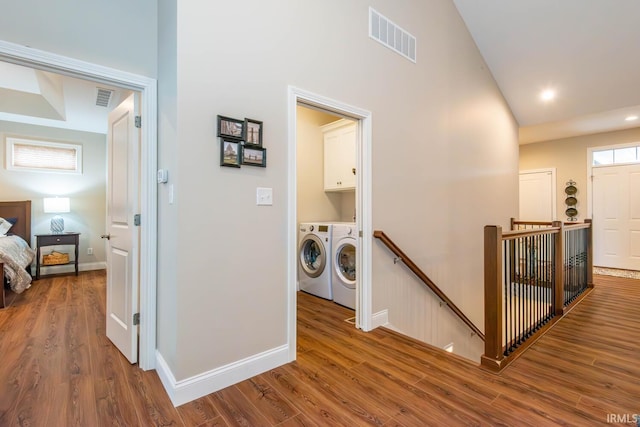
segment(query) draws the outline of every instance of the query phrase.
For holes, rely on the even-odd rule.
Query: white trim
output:
[[[156,351],[156,371],[174,406],[178,406],[207,395],[287,363],[289,351],[287,344],[261,353],[197,375],[177,382],[175,377],[160,352]]]
[[[139,365],[142,370],[155,369],[156,323],[157,209],[157,186],[155,178],[155,172],[157,164],[157,81],[151,78],[63,56],[26,47],[0,40],[0,60],[20,65],[44,70],[138,91],[141,93],[142,140],[140,192],[141,196],[141,210],[142,220],[140,250],[140,313],[141,317]]]
[[[540,168],[542,169],[537,169],[523,170],[519,171],[519,175],[525,174],[540,173],[544,173],[551,172],[552,176],[552,201],[553,199],[552,208],[552,214],[553,220],[558,220],[557,211],[557,181],[556,168]]]
[[[373,314],[372,319],[372,328],[374,329],[381,326],[386,326],[389,324],[388,321],[388,311],[389,310],[385,309]]]
[[[289,85],[288,92],[288,255],[288,327],[289,361],[296,360],[296,283],[297,261],[297,243],[296,239],[297,219],[296,133],[297,119],[296,106],[300,103],[358,120],[358,135],[356,147],[357,152],[356,157],[357,182],[356,197],[356,226],[361,236],[356,262],[358,282],[356,301],[356,326],[365,331],[372,330],[372,286],[371,282],[372,270],[371,262],[372,256],[372,231],[371,208],[372,190],[371,185],[372,145],[371,129],[372,113],[368,111]]]

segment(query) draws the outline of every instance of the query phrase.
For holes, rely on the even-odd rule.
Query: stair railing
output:
[[[379,239],[398,257],[393,262],[401,261],[419,278],[421,282],[431,290],[442,301],[448,306],[451,311],[455,314],[480,338],[484,341],[485,337],[484,333],[464,314],[442,290],[415,264],[383,231],[377,230],[372,234]]]
[[[583,223],[566,225],[559,221],[537,227],[503,232],[501,226],[485,226],[485,269],[485,352],[481,359],[482,365],[494,371],[500,371],[519,356],[588,293],[588,289],[593,287],[592,234],[591,219]]]

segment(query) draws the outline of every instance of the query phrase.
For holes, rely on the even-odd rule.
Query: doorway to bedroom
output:
[[[106,225],[109,202],[114,199],[107,196],[107,177],[112,163],[107,160],[109,150],[108,113],[124,102],[132,94],[138,96],[139,115],[147,127],[137,131],[141,138],[133,144],[147,155],[139,157],[139,165],[142,171],[154,170],[156,156],[155,81],[95,65],[44,52],[34,58],[31,50],[2,43],[0,47],[0,66],[16,70],[21,67],[30,71],[36,78],[36,83],[45,81],[49,95],[40,95],[46,103],[55,98],[79,109],[64,108],[65,120],[13,112],[0,112],[0,131],[5,135],[24,136],[34,140],[51,140],[55,142],[72,142],[82,147],[82,174],[50,175],[42,173],[15,172],[10,177],[6,168],[0,172],[0,181],[8,191],[3,193],[3,199],[28,197],[33,203],[33,234],[51,234],[49,227],[51,214],[44,214],[43,205],[45,196],[67,196],[71,202],[69,212],[60,214],[64,216],[66,230],[80,233],[79,256],[80,270],[94,270],[106,267],[110,261],[108,252],[113,245],[100,237],[110,235]],[[140,195],[136,213],[144,213],[145,221],[134,233],[138,234],[139,252],[129,258],[134,276],[139,278],[139,288],[132,281],[125,284],[130,295],[140,296],[139,304],[129,298],[131,309],[125,313],[129,335],[140,344],[139,365],[142,369],[155,368],[155,252],[156,188],[148,173],[135,173],[141,178],[133,182]],[[67,266],[51,267],[41,273],[64,273]],[[138,327],[134,322],[142,315],[148,321]],[[59,88],[59,94],[51,97],[51,88]],[[103,116],[89,114],[99,109]],[[133,228],[135,219],[132,213],[130,220]],[[127,121],[140,122],[134,116]],[[30,117],[18,122],[19,116]],[[84,107],[78,107],[82,102],[89,103]],[[57,73],[64,68],[64,74]],[[113,271],[113,266],[106,271]]]

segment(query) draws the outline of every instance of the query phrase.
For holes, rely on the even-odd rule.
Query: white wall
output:
[[[522,145],[520,149],[520,170],[547,168],[555,167],[557,171],[557,179],[556,198],[558,219],[566,220],[564,213],[567,208],[565,201],[566,195],[564,191],[566,184],[569,180],[575,180],[578,191],[576,195],[578,202],[576,206],[578,213],[577,220],[582,221],[588,217],[587,182],[587,168],[588,164],[587,149],[591,147],[595,147],[640,142],[640,128],[634,128],[625,130],[595,134]]]
[[[156,77],[157,57],[157,2],[153,0],[111,0],[107,1],[95,0],[78,1],[68,0],[45,1],[40,0],[3,1],[0,17],[0,40],[6,41],[94,63],[151,77]]]
[[[339,117],[304,107],[297,106],[297,161],[296,165],[297,171],[297,214],[298,222],[334,222],[343,221],[344,210],[355,205],[355,195],[353,191],[345,192],[324,192],[324,147],[323,132],[319,127],[340,119]],[[349,218],[354,214],[352,209]],[[347,205],[346,209],[343,205]]]
[[[517,213],[517,128],[511,114],[451,1],[338,1],[312,2],[247,0],[226,3],[223,10],[217,3],[178,3],[177,138],[179,142],[177,203],[180,231],[177,240],[179,290],[177,294],[177,356],[170,368],[178,380],[206,372],[285,344],[287,327],[287,234],[295,224],[287,224],[287,88],[290,84],[373,112],[373,225],[388,232],[479,325],[483,325],[482,288],[482,227],[486,224],[508,224],[508,218]],[[392,324],[410,334],[435,342],[463,337],[468,333],[463,327],[441,325],[437,337],[432,316],[442,325],[449,316],[432,309],[432,298],[393,262],[388,251],[376,243],[373,254],[374,309],[389,308]],[[264,121],[264,145],[269,151],[267,169],[218,167],[219,147],[214,128],[216,114],[240,118],[249,117]],[[367,20],[369,4],[412,33],[418,38],[418,64],[413,64],[368,38]],[[255,187],[273,187],[273,207],[255,206]],[[410,301],[398,298],[405,292],[417,296]],[[390,286],[400,280],[402,288]],[[479,356],[477,346],[469,352]]]
[[[0,121],[1,160],[0,177],[0,201],[19,200],[32,200],[32,235],[50,233],[50,220],[53,214],[44,214],[43,209],[43,198],[57,195],[69,197],[71,213],[61,214],[65,222],[65,230],[80,232],[79,266],[84,269],[103,268],[106,260],[105,245],[100,236],[105,231],[106,211],[106,135]],[[7,136],[77,144],[82,145],[83,165],[83,173],[79,175],[44,172],[35,172],[7,170],[5,161]],[[55,249],[68,252],[70,248],[65,246]],[[93,248],[93,255],[86,255],[89,247]],[[56,271],[69,267],[55,267]],[[35,248],[35,238],[31,243]]]

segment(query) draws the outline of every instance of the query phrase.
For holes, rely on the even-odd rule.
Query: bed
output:
[[[35,251],[30,247],[31,237],[31,201],[11,201],[7,202],[0,202],[0,218],[7,220],[13,224],[6,234],[0,235],[0,261],[3,284],[0,294],[0,309],[5,306],[4,286],[8,284],[14,292],[20,293],[30,287],[32,278],[28,270],[35,256]]]

